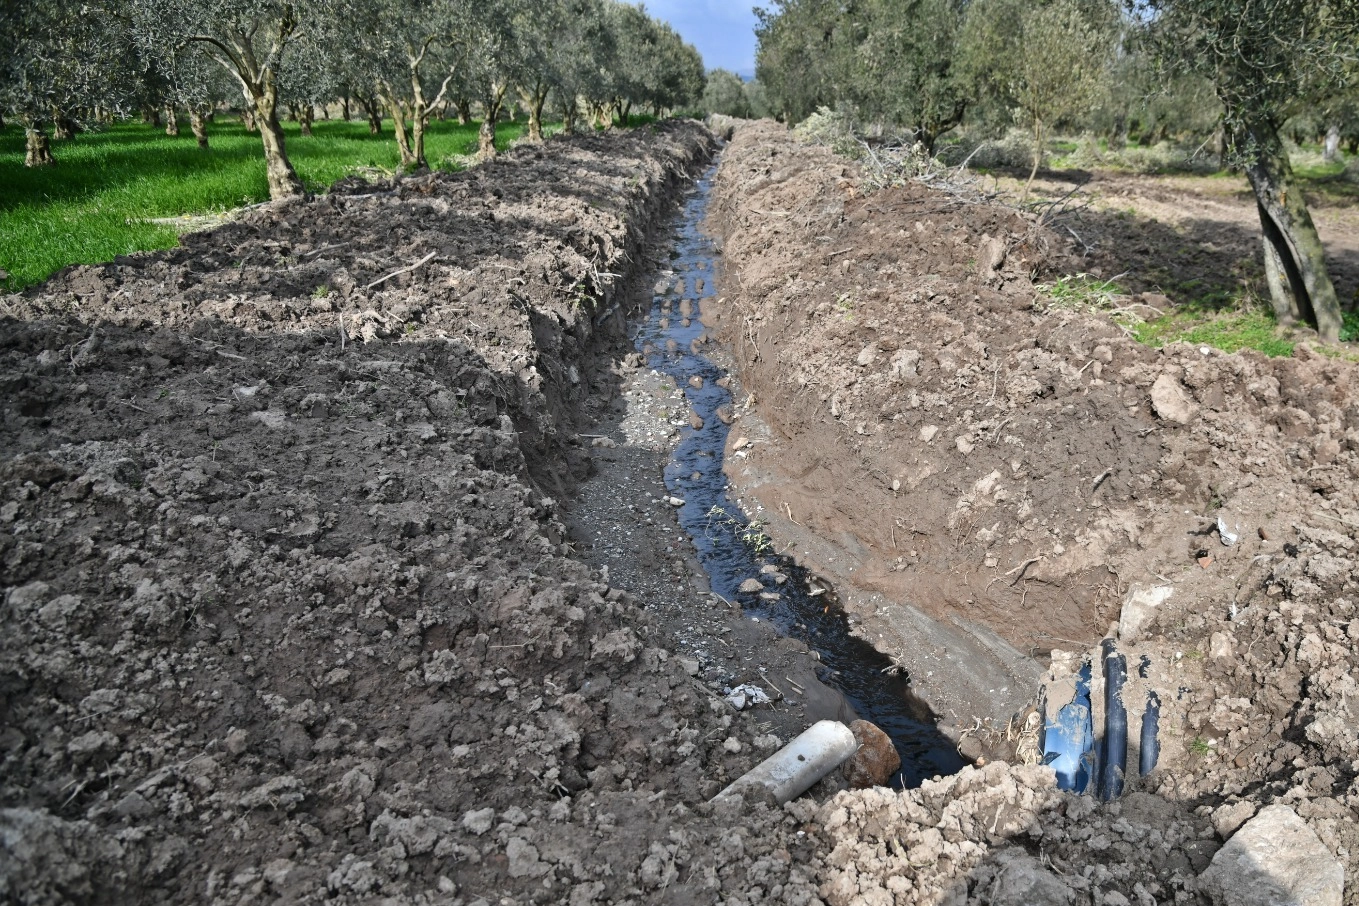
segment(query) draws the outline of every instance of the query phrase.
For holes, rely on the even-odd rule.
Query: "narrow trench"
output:
[[[890,785],[913,787],[934,776],[954,773],[965,765],[951,740],[938,730],[933,712],[910,688],[909,678],[896,670],[890,659],[850,632],[849,621],[829,588],[787,557],[776,555],[756,536],[748,541],[741,536],[749,520],[730,498],[722,464],[730,425],[721,417],[734,405],[724,370],[702,354],[704,327],[700,320],[704,306],[717,304],[714,285],[718,277],[719,254],[712,240],[702,232],[717,163],[702,175],[677,216],[672,228],[671,271],[657,285],[649,314],[636,330],[635,343],[650,368],[674,378],[703,425],[682,429],[679,442],[665,468],[664,481],[670,493],[685,502],[676,509],[681,527],[691,539],[714,592],[741,605],[747,615],[768,621],[783,634],[800,640],[820,656],[822,681],[842,692],[859,716],[881,727],[892,739],[903,763]],[[762,593],[741,593],[740,585],[753,577],[762,581]]]

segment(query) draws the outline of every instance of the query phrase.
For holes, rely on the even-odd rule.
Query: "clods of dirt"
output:
[[[5,588],[0,663],[0,899],[18,902],[500,902],[705,901],[761,894],[806,901],[812,885],[788,850],[791,819],[757,804],[721,821],[706,816],[705,798],[759,761],[765,731],[701,688],[637,600],[570,555],[560,497],[591,470],[583,429],[608,403],[613,376],[594,357],[623,335],[632,278],[652,228],[711,147],[701,127],[675,124],[552,142],[465,174],[431,176],[267,207],[172,251],[71,270],[24,295],[5,298],[0,337],[4,416],[0,433],[0,584]]]

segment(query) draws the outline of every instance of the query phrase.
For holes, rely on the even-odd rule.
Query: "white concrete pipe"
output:
[[[838,767],[857,751],[858,744],[849,727],[837,721],[822,719],[783,748],[734,782],[712,799],[713,803],[729,797],[739,797],[743,790],[759,786],[767,788],[781,805],[795,798]]]

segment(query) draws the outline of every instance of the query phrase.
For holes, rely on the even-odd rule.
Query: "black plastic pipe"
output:
[[[1143,714],[1140,741],[1139,774],[1144,777],[1154,771],[1159,757],[1159,740],[1158,736],[1160,703],[1159,697],[1153,689],[1148,691],[1146,707]],[[1149,657],[1143,655],[1139,668],[1139,675],[1145,679],[1148,675],[1150,663]]]
[[[1113,640],[1106,638],[1103,643],[1105,686],[1105,730],[1098,791],[1101,799],[1108,801],[1118,798],[1122,791],[1126,769],[1128,737],[1127,713],[1122,700],[1122,692],[1127,676],[1126,658],[1117,653]]]

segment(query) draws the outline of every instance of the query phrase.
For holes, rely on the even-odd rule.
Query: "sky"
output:
[[[698,49],[708,69],[721,68],[734,71],[746,79],[754,78],[756,43],[754,33],[756,21],[753,10],[758,0],[647,0],[644,5],[650,14],[671,24],[682,37]]]

